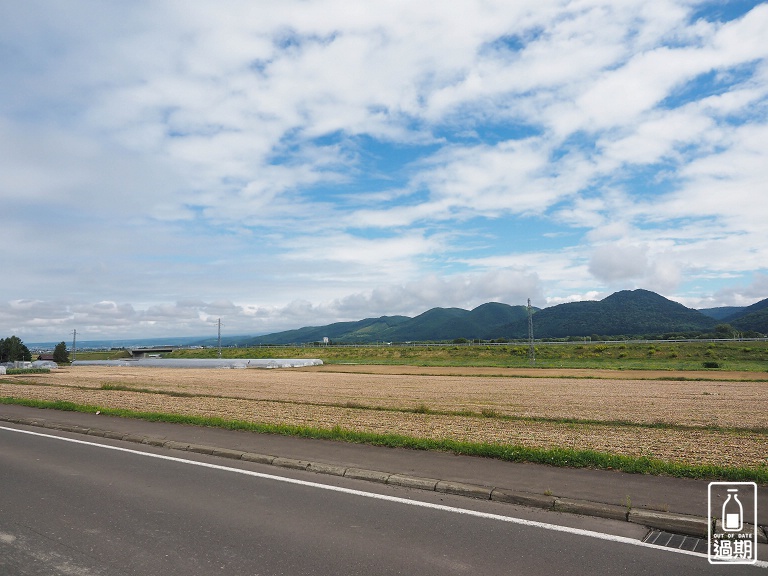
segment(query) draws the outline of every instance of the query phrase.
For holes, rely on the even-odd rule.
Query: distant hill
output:
[[[385,316],[353,322],[344,322],[316,327],[309,327],[255,337],[242,341],[241,345],[276,344],[285,344],[322,341],[325,336],[337,343],[366,343],[380,341],[392,342],[452,340],[458,338],[494,338],[502,336],[501,327],[517,320],[527,317],[527,307],[492,302],[484,304],[470,311],[459,308],[434,308],[412,318],[403,316]]]
[[[490,302],[482,305],[470,311],[458,308],[436,308],[428,311],[414,318],[409,322],[398,325],[397,329],[390,331],[383,335],[385,340],[394,341],[452,340],[458,338],[477,339],[491,339],[503,336],[502,327],[510,323],[527,318],[527,306],[512,306],[502,303]]]
[[[341,341],[353,343],[358,342],[374,342],[382,339],[381,334],[388,332],[402,323],[411,321],[411,317],[401,316],[383,316],[378,318],[370,318],[358,321],[333,323],[325,326],[313,326],[245,339],[240,341],[240,345],[249,346],[263,344],[286,344],[322,341],[325,336],[334,341]]]
[[[621,291],[613,294],[600,301],[590,301],[567,303],[544,309],[534,315],[534,337],[541,338],[600,335],[605,336],[657,334],[707,330],[714,327],[716,320],[699,312],[667,299],[651,291],[638,289],[631,291]],[[508,327],[510,336],[519,338],[524,337],[527,332],[527,325],[519,322]]]
[[[434,308],[412,318],[404,316],[385,316],[353,322],[344,322],[321,326],[309,327],[250,338],[240,345],[273,344],[284,344],[319,341],[326,337],[337,343],[348,343],[426,341],[442,341],[460,338],[475,339],[526,338],[528,333],[527,307],[491,302],[469,311],[459,308]],[[654,335],[669,333],[710,332],[719,321],[715,318],[667,299],[653,292],[639,289],[617,292],[602,300],[569,303],[535,311],[533,321],[535,338],[554,338],[591,336]],[[749,315],[733,322],[734,326],[741,328],[736,322],[757,320],[759,325],[764,315],[768,315],[768,299],[762,308],[752,310],[756,317]],[[768,326],[758,331],[764,333],[768,331]]]
[[[763,333],[768,333],[768,299],[764,299],[750,306],[745,307],[733,314],[722,319],[724,322],[729,323],[736,328],[743,331],[753,331]]]
[[[573,302],[543,309],[534,309],[533,325],[535,338],[562,338],[598,335],[602,337],[623,336],[649,336],[679,333],[711,333],[717,324],[729,324],[739,331],[768,334],[768,298],[747,307],[727,307],[693,310],[648,290],[618,291],[600,301]],[[222,336],[223,346],[251,346],[263,344],[298,344],[323,341],[324,336],[337,343],[357,343],[431,341],[450,341],[458,338],[492,340],[503,338],[520,339],[528,336],[527,307],[491,302],[470,310],[458,308],[434,308],[415,317],[401,316],[385,316],[319,326],[311,326],[259,336]],[[188,346],[193,345],[216,346],[216,337],[182,337],[178,338],[155,338],[138,340],[78,341],[80,348],[140,347],[154,345]],[[28,344],[33,349],[53,349],[56,343]]]
[[[702,309],[698,309],[699,312],[716,320],[723,320],[728,317],[738,315],[745,307],[726,306],[724,307],[719,307]]]

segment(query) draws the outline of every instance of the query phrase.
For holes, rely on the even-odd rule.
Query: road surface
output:
[[[563,515],[539,511],[538,523],[521,517],[520,509],[502,504],[461,498],[296,471],[277,471],[272,467],[133,444],[3,424],[0,428],[0,575],[186,575],[360,575],[538,574],[763,574],[767,571],[753,566],[710,567],[706,558],[640,545],[637,534],[617,536],[620,530],[641,530],[604,521],[605,532],[586,532],[551,524],[575,524]]]

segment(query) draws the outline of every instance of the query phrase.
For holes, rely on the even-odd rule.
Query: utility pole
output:
[[[535,365],[535,352],[533,331],[532,312],[531,299],[530,301],[530,297],[527,302],[528,324],[528,332],[529,348],[528,355],[529,361],[532,366]]]
[[[76,359],[76,329],[74,329],[73,332],[73,352],[72,361],[73,363]]]
[[[218,321],[218,356],[219,360],[222,356],[221,343],[221,318],[219,318]]]

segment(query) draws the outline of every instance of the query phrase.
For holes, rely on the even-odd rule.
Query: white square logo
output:
[[[711,564],[754,564],[757,560],[757,487],[755,482],[710,482],[708,489],[708,520],[709,524],[708,551],[708,559]]]

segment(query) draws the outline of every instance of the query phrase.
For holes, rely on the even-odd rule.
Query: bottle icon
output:
[[[723,530],[731,532],[737,532],[742,530],[743,526],[743,508],[741,503],[738,498],[738,489],[728,489],[728,497],[724,503],[722,509],[722,514]]]

